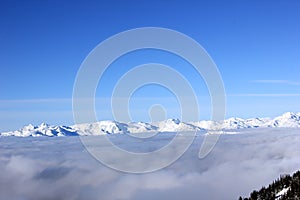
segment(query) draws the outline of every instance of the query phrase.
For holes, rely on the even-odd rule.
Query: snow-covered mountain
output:
[[[106,120],[108,121],[103,121],[92,123],[82,124],[78,124],[70,127],[78,133],[78,135],[97,135],[112,134],[116,134],[127,133],[127,129],[128,125],[127,124],[114,121],[110,121]]]
[[[83,124],[79,124],[71,126],[53,126],[43,123],[38,126],[29,125],[15,131],[6,132],[0,133],[0,136],[11,136],[26,137],[31,136],[35,137],[40,136],[67,136],[90,135],[119,134],[129,133],[134,134],[149,132],[168,132],[187,131],[210,130],[232,130],[250,128],[272,128],[279,127],[300,128],[300,113],[287,112],[273,119],[267,118],[252,118],[248,119],[236,118],[230,118],[223,121],[203,121],[186,123],[182,122],[178,119],[169,119],[164,121],[151,123],[139,122],[124,123],[113,121],[105,121]]]
[[[271,126],[280,127],[300,127],[300,115],[290,112],[286,112],[288,113],[285,113],[281,116],[274,118],[274,120],[272,120],[272,124],[270,124]]]
[[[35,137],[40,136],[75,136],[79,134],[73,128],[65,126],[51,126],[45,123],[42,123],[42,124],[38,126],[34,126],[30,124],[20,129],[15,131],[7,132],[0,133],[1,136],[11,136],[26,137],[31,136]]]
[[[153,124],[157,126],[157,131],[162,132],[166,132],[183,131],[188,131],[201,130],[201,128],[197,126],[187,123],[182,122],[178,119],[169,119],[164,121],[153,123]]]

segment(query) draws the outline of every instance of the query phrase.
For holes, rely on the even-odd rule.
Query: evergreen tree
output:
[[[245,198],[239,197],[239,200],[300,200],[300,171],[297,171],[297,172],[292,175],[294,176],[286,175],[281,175],[280,178],[274,181],[267,187],[263,187],[258,191],[255,190],[251,193],[249,198]],[[278,193],[282,191],[284,188],[286,192],[287,193],[278,195]]]

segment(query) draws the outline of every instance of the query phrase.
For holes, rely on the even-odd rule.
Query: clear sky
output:
[[[244,118],[255,117],[275,116],[287,111],[300,112],[300,36],[300,2],[296,0],[259,1],[247,0],[210,1],[142,0],[135,1],[115,0],[62,1],[2,0],[0,4],[0,82],[1,86],[0,99],[0,131],[13,130],[30,123],[37,124],[44,122],[56,125],[63,124],[69,125],[73,124],[72,111],[72,96],[73,86],[77,71],[88,53],[100,42],[117,33],[134,28],[151,26],[169,28],[179,31],[193,38],[203,46],[217,64],[224,82],[227,96],[227,117],[235,116]],[[112,119],[109,107],[109,97],[114,84],[122,74],[135,65],[150,62],[165,63],[183,73],[193,86],[200,100],[201,118],[209,119],[209,97],[203,81],[182,60],[166,53],[148,50],[127,55],[127,59],[120,58],[106,75],[96,94],[99,101],[96,105],[98,120]],[[130,103],[134,121],[149,121],[148,108],[154,103],[163,104],[168,112],[167,117],[178,118],[178,105],[169,91],[155,85],[139,89],[134,95],[138,98]]]

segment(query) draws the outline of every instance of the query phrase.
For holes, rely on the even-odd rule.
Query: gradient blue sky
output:
[[[72,90],[77,71],[85,58],[92,49],[103,40],[122,31],[134,28],[150,26],[170,28],[181,32],[195,39],[205,48],[217,65],[224,81],[227,95],[227,116],[250,117],[276,116],[286,111],[300,112],[300,59],[299,55],[300,51],[300,2],[296,0],[258,1],[249,0],[209,1],[140,0],[136,1],[107,0],[103,1],[41,1],[1,0],[0,5],[0,82],[1,86],[0,99],[0,131],[16,129],[29,123],[38,124],[45,121],[51,124],[72,124]],[[99,120],[112,119],[109,107],[109,98],[112,89],[119,76],[135,65],[150,62],[166,63],[184,74],[193,86],[200,100],[201,118],[209,119],[209,98],[203,82],[188,65],[171,55],[155,51],[142,51],[118,60],[105,75],[104,84],[100,84],[97,92],[98,102],[96,106]],[[150,86],[141,89],[135,93],[136,100],[130,103],[134,121],[149,121],[148,109],[151,104],[163,104],[168,112],[167,117],[179,118],[177,102],[167,90],[154,86]]]

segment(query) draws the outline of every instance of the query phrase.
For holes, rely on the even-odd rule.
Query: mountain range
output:
[[[195,122],[183,122],[178,119],[168,119],[163,121],[151,123],[141,122],[135,122],[125,123],[114,121],[101,121],[92,123],[78,124],[71,126],[53,126],[43,123],[37,127],[30,124],[18,130],[0,133],[0,136],[12,136],[23,137],[34,136],[32,137],[41,136],[76,136],[93,135],[116,134],[122,134],[127,133],[134,134],[152,132],[174,132],[183,131],[216,130],[232,131],[237,129],[258,128],[274,128],[278,127],[293,128],[300,128],[300,113],[287,112],[282,115],[272,119],[270,118],[252,118],[248,119],[236,118],[230,118],[223,121],[204,121],[206,120]]]

